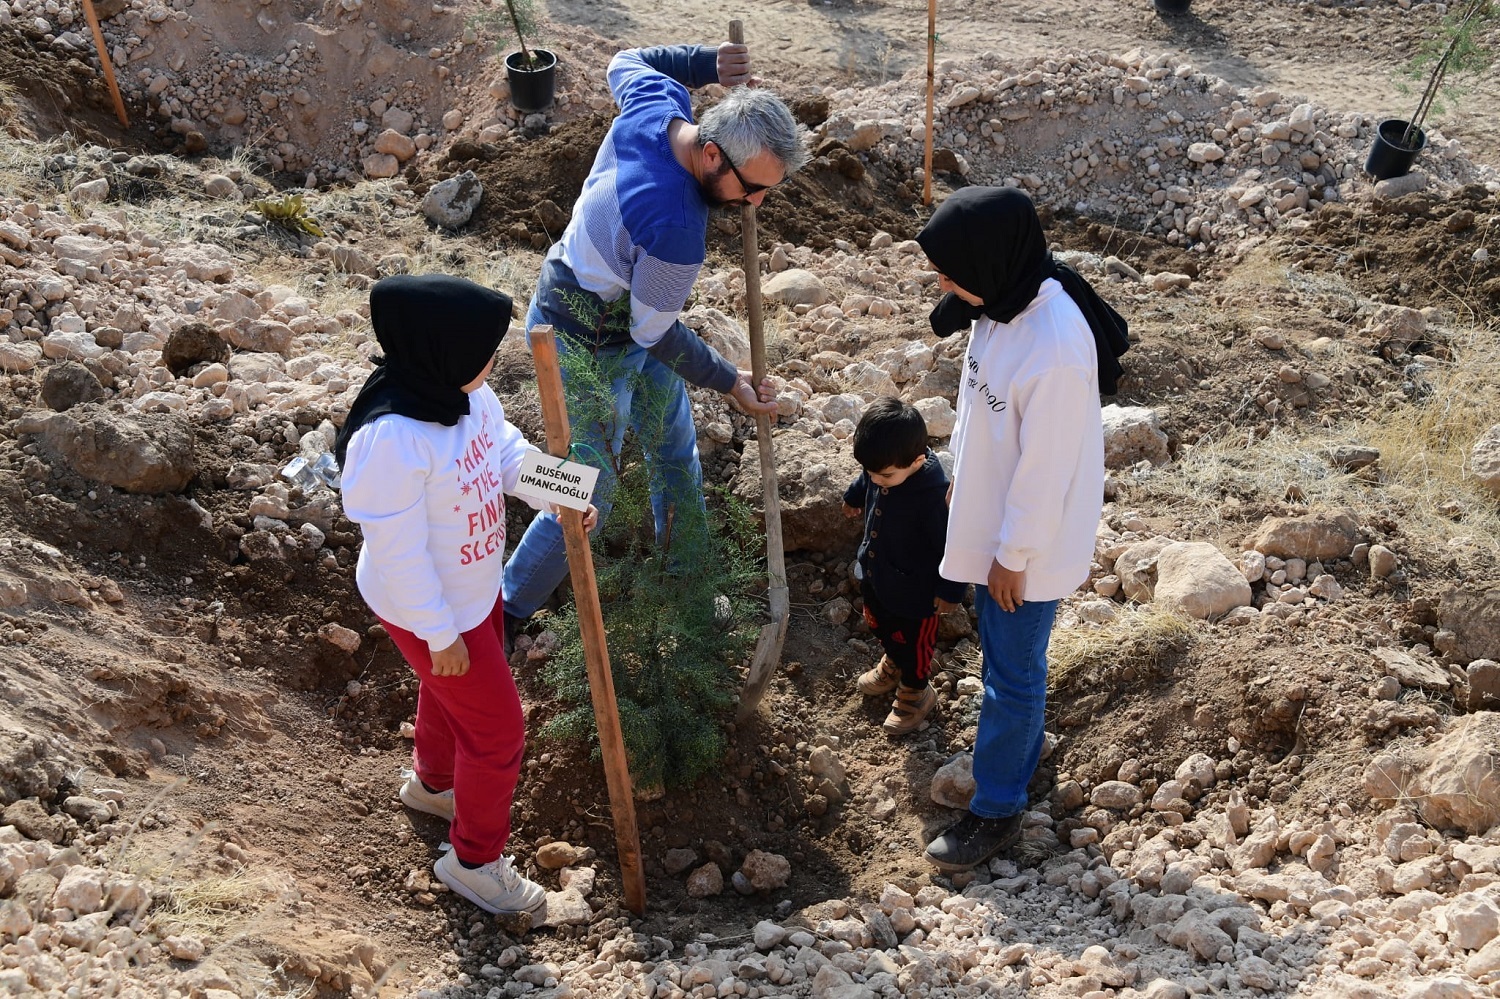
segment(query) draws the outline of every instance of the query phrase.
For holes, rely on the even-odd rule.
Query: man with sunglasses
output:
[[[749,414],[775,413],[774,394],[768,382],[757,386],[679,320],[705,256],[709,208],[762,203],[768,191],[807,161],[804,135],[784,102],[753,84],[747,47],[727,42],[718,46],[665,46],[619,52],[608,65],[608,83],[620,110],[604,139],[563,234],[547,254],[526,318],[527,329],[549,323],[557,333],[559,351],[589,350],[611,371],[614,418],[606,428],[581,416],[574,385],[566,389],[574,438],[585,461],[602,468],[594,499],[601,523],[610,511],[615,474],[604,452],[619,453],[626,429],[646,419],[646,394],[666,399],[665,431],[650,457],[656,472],[652,503],[658,539],[667,536],[672,509],[703,508],[701,465],[685,382],[722,392]],[[503,583],[507,644],[568,573],[563,533],[555,515],[541,513],[531,523],[506,566]],[[688,89],[716,82],[729,89],[727,95],[695,121]]]

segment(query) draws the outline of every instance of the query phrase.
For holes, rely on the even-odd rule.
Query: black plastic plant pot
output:
[[[1154,0],[1154,7],[1159,14],[1170,15],[1182,15],[1188,13],[1191,0]]]
[[[1378,181],[1406,175],[1428,142],[1425,132],[1421,128],[1414,129],[1415,139],[1412,147],[1403,146],[1402,140],[1408,128],[1408,122],[1397,119],[1388,119],[1379,123],[1375,137],[1365,165],[1366,172]]]
[[[555,92],[555,74],[557,59],[554,53],[546,49],[532,48],[533,66],[526,68],[524,54],[518,50],[506,56],[505,62],[510,89],[510,101],[517,110],[526,113],[541,112],[552,105]]]

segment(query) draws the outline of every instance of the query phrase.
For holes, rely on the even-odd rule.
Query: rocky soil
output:
[[[88,65],[91,41],[72,3],[0,3],[0,176],[0,979],[8,993],[83,996],[899,996],[1483,996],[1500,994],[1500,721],[1500,190],[1486,108],[1456,112],[1411,177],[1373,187],[1359,169],[1381,106],[1357,100],[1374,75],[1370,51],[1433,21],[1428,3],[1196,3],[1192,20],[1162,23],[1139,3],[1055,4],[1013,17],[1014,50],[995,56],[993,14],[959,3],[939,76],[934,187],[1015,182],[1042,204],[1053,245],[1132,321],[1129,379],[1105,409],[1110,473],[1090,581],[1065,602],[1053,644],[1049,739],[1020,850],[970,875],[937,877],[919,854],[966,802],[980,663],[968,610],[944,620],[937,718],[911,739],[890,743],[852,681],[876,656],[848,569],[855,539],[837,500],[855,470],[847,439],[866,400],[890,392],[917,403],[944,448],[964,345],[927,330],[936,287],[911,237],[922,224],[922,74],[889,32],[912,12],[873,4],[771,5],[762,30],[788,39],[770,60],[818,155],[759,212],[768,337],[781,410],[775,433],[795,616],[781,670],[758,718],[734,728],[721,777],[638,804],[650,900],[643,917],[623,910],[604,782],[586,747],[533,739],[517,800],[514,853],[553,892],[536,922],[487,919],[429,877],[445,829],[396,802],[416,687],[353,588],[358,536],[325,481],[287,466],[323,454],[370,365],[366,289],[400,271],[459,272],[524,298],[609,121],[600,71],[619,44],[667,41],[716,12],[684,6],[558,4],[548,39],[566,54],[559,106],[527,119],[511,111],[469,7],[376,5],[99,4],[136,127],[120,136]],[[736,217],[719,217],[688,322],[729,357],[747,354]],[[760,491],[752,425],[703,392],[694,396],[707,477],[755,503]],[[493,378],[513,420],[542,437],[528,354],[513,333]],[[544,620],[522,642],[517,667],[533,733],[560,708],[533,669],[550,647]],[[1347,104],[1306,89],[1341,75]]]

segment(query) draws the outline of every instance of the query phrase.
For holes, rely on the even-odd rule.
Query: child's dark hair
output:
[[[894,467],[908,467],[926,452],[928,435],[924,419],[916,408],[894,397],[887,396],[878,399],[869,405],[861,416],[853,437],[853,456],[864,469],[878,473]]]

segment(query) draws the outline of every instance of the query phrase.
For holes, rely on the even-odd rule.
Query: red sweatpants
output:
[[[433,676],[429,646],[414,634],[381,619],[389,635],[420,678],[412,765],[419,779],[433,790],[455,790],[455,816],[448,836],[459,859],[469,863],[487,863],[501,857],[510,832],[510,809],[524,754],[524,717],[518,691],[503,651],[501,603],[498,599],[489,616],[477,627],[462,634],[470,659],[470,669],[462,676]]]

